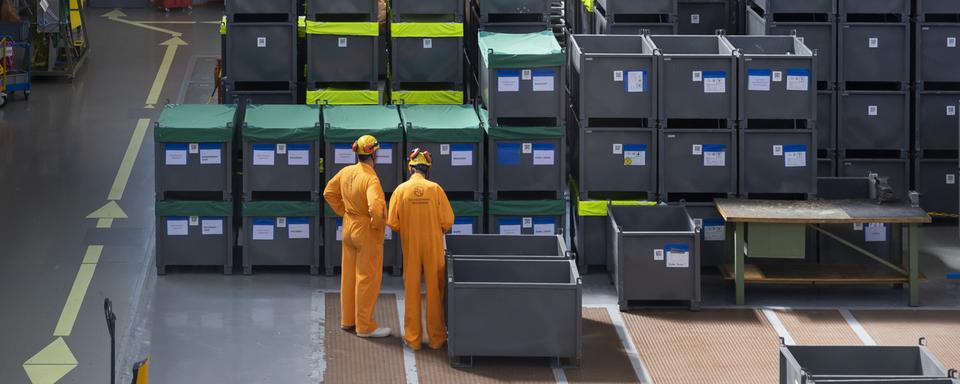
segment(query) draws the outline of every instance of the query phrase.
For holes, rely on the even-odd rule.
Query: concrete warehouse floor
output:
[[[536,359],[477,359],[474,369],[452,370],[442,351],[404,352],[397,337],[378,341],[358,340],[325,323],[336,324],[338,278],[308,276],[300,271],[223,276],[215,271],[174,273],[158,278],[153,267],[153,143],[151,125],[160,111],[145,104],[158,73],[174,32],[188,45],[177,46],[170,70],[160,88],[160,102],[204,103],[212,89],[211,58],[220,55],[217,23],[223,10],[201,7],[190,14],[174,12],[167,16],[151,9],[125,10],[126,16],[100,17],[109,10],[88,10],[87,17],[93,50],[75,82],[37,81],[30,101],[17,98],[0,111],[0,276],[0,383],[105,383],[109,376],[109,341],[101,307],[104,297],[112,298],[117,315],[122,382],[129,382],[127,370],[134,356],[152,356],[150,383],[470,382],[589,383],[635,382],[643,378],[659,383],[730,382],[776,382],[778,335],[800,344],[912,344],[925,335],[934,354],[948,367],[960,367],[960,283],[946,281],[945,272],[960,270],[960,243],[956,226],[930,226],[922,229],[922,271],[929,279],[921,286],[921,309],[905,308],[906,291],[878,287],[747,287],[748,307],[733,307],[733,288],[714,274],[704,276],[704,310],[696,313],[683,310],[616,311],[614,291],[604,275],[592,274],[584,278],[584,361],[579,369],[552,369],[549,361]],[[387,277],[377,317],[396,328],[400,279]],[[87,218],[107,203],[107,209]]]

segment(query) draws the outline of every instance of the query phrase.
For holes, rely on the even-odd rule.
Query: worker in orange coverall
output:
[[[359,337],[388,337],[392,329],[378,326],[373,317],[382,282],[383,248],[386,217],[384,192],[374,168],[379,144],[374,136],[364,135],[353,143],[352,150],[357,154],[358,162],[339,171],[326,185],[323,195],[327,203],[338,215],[343,217],[342,232],[341,320],[341,328],[348,331],[354,329]]]
[[[422,344],[421,315],[421,274],[425,280],[426,302],[426,323],[429,347],[433,349],[441,349],[447,338],[443,307],[445,274],[444,235],[454,224],[454,213],[444,190],[436,183],[428,180],[432,159],[430,153],[417,148],[410,153],[408,167],[410,179],[397,187],[391,198],[387,225],[400,234],[403,259],[403,273],[405,296],[404,307],[404,343],[413,350],[419,350]]]

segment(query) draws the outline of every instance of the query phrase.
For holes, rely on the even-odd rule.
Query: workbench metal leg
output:
[[[744,294],[744,267],[745,261],[744,248],[745,224],[739,221],[735,226],[733,237],[734,253],[735,284],[736,298],[736,305],[743,305],[745,301]]]
[[[919,306],[919,263],[918,224],[910,224],[908,229],[909,265],[909,292],[910,296],[909,303],[910,306]]]

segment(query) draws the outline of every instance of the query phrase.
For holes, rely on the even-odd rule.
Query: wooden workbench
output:
[[[919,305],[919,294],[918,225],[931,222],[929,215],[920,208],[905,205],[883,204],[866,200],[810,200],[796,201],[762,200],[716,199],[715,203],[720,214],[733,230],[728,232],[733,247],[734,261],[732,273],[735,279],[737,304],[744,304],[745,265],[746,243],[744,239],[746,226],[750,223],[783,224],[804,224],[877,261],[896,273],[908,283],[910,292],[909,305],[914,306]],[[897,266],[819,227],[818,224],[855,224],[858,223],[873,223],[898,224],[906,226],[908,235],[908,250],[905,258],[907,261],[903,267]],[[805,277],[790,279],[781,279],[779,283],[797,283],[816,282],[818,276]],[[763,281],[763,276],[752,267],[751,282],[778,283],[777,281]],[[898,281],[887,276],[886,279],[869,281]],[[851,276],[862,280],[863,276]],[[841,281],[834,276],[835,283]]]

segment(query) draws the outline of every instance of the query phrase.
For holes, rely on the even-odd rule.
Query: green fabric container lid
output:
[[[450,201],[455,216],[462,217],[480,217],[483,213],[483,206],[482,202],[478,201],[456,201]]]
[[[328,142],[352,142],[361,136],[366,134],[373,135],[380,142],[400,142],[403,138],[403,132],[400,117],[396,106],[388,105],[337,105],[333,106],[324,106],[323,110],[324,136]]]
[[[233,215],[233,203],[226,201],[193,201],[171,200],[156,201],[155,210],[156,216],[205,216],[228,217]]]
[[[517,216],[546,216],[544,215],[554,216],[563,215],[565,211],[565,201],[561,200],[491,200],[489,203],[489,213],[492,215],[506,216],[504,215]]]
[[[213,104],[182,104],[165,106],[158,119],[154,133],[156,142],[228,142],[232,140],[234,135],[232,125],[234,121],[237,109],[235,105]]]
[[[488,68],[529,68],[562,66],[565,60],[565,56],[552,31],[544,31],[536,33],[518,34],[479,31],[479,48],[482,53],[482,57]]]
[[[323,213],[324,217],[339,217],[333,209],[325,202],[323,204],[323,209],[324,209]]]
[[[563,127],[548,127],[526,126],[492,126],[489,122],[488,111],[484,108],[480,108],[479,113],[480,120],[485,123],[484,126],[489,138],[497,140],[516,140],[533,139],[556,138],[564,137],[565,131]]]
[[[294,216],[319,216],[320,212],[319,202],[301,201],[255,201],[251,202],[244,202],[242,208],[243,216],[287,217]]]
[[[475,110],[472,105],[412,105],[400,107],[401,118],[406,128],[407,140],[411,142],[479,142],[483,140],[484,130]]]
[[[246,110],[245,119],[242,136],[245,141],[272,141],[276,142],[295,141],[311,141],[318,140],[321,136],[322,132],[319,125],[320,114],[318,105],[249,105]]]

